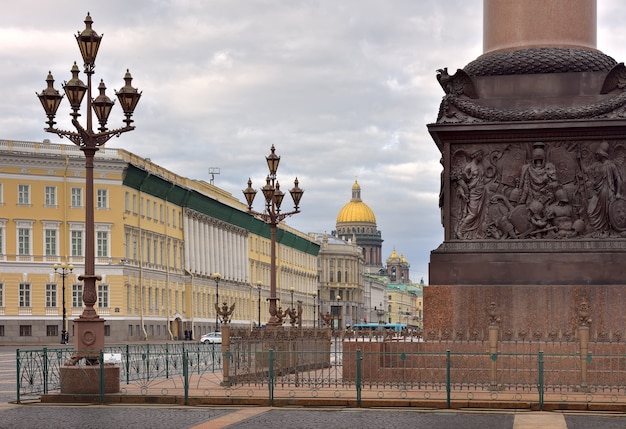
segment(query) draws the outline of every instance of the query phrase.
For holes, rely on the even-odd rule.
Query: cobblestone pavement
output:
[[[70,428],[93,429],[118,428],[129,429],[149,428],[180,429],[253,429],[273,427],[288,427],[292,429],[343,429],[381,427],[387,429],[433,429],[580,429],[597,428],[608,429],[623,429],[626,425],[626,415],[569,414],[523,411],[516,412],[483,410],[469,411],[414,410],[396,409],[310,409],[247,407],[220,408],[216,407],[175,407],[147,405],[133,406],[107,405],[80,405],[52,406],[37,404],[14,405],[10,404],[0,404],[0,429],[29,429],[39,427],[50,429],[65,429]]]

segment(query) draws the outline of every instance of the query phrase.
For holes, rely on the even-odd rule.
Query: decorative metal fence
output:
[[[217,404],[247,403],[261,405],[277,405],[293,403],[300,400],[321,404],[341,403],[354,406],[404,405],[453,407],[472,406],[480,407],[499,402],[518,403],[523,407],[530,402],[542,410],[547,403],[590,404],[626,404],[626,357],[625,353],[585,354],[570,352],[570,345],[547,347],[551,352],[542,352],[540,345],[523,343],[506,351],[488,352],[467,351],[488,348],[486,343],[474,343],[465,350],[421,351],[417,350],[383,351],[373,342],[331,340],[330,349],[314,350],[293,350],[255,349],[253,355],[244,353],[240,347],[233,351],[216,346],[177,344],[107,347],[100,362],[113,358],[119,359],[121,390],[116,396],[135,395],[157,397],[178,396],[183,404],[208,403]],[[60,392],[59,369],[72,354],[70,349],[45,349],[36,351],[17,351],[17,401]],[[238,376],[224,377],[223,373],[224,361]],[[113,401],[107,395],[101,394],[101,402]],[[302,365],[313,361],[316,365]]]
[[[189,379],[190,375],[208,373],[221,375],[222,365],[222,353],[220,345],[211,345],[180,343],[171,344],[150,344],[111,346],[104,349],[100,356],[100,364],[111,363],[120,366],[120,374],[121,394],[138,391],[142,395],[155,394],[168,394],[169,390],[175,392],[184,390],[184,381]],[[17,402],[61,391],[60,369],[74,354],[74,350],[69,348],[55,349],[45,349],[39,350],[16,350]],[[77,366],[85,366],[86,362],[79,362]],[[102,397],[104,389],[100,389]]]

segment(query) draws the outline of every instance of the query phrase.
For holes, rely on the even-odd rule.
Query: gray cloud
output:
[[[73,35],[84,28],[83,20],[88,10],[92,14],[95,30],[103,35],[94,79],[104,79],[110,96],[122,86],[124,73],[128,67],[143,95],[135,115],[136,131],[110,142],[109,147],[122,147],[189,178],[209,180],[208,167],[221,167],[215,183],[239,198],[249,176],[258,188],[267,173],[264,157],[273,143],[282,159],[278,175],[283,187],[290,187],[296,175],[305,191],[301,213],[286,222],[304,232],[333,230],[337,213],[350,198],[352,182],[357,178],[362,187],[362,198],[375,212],[384,240],[384,256],[395,248],[412,264],[412,280],[427,279],[428,254],[444,240],[437,203],[439,188],[439,154],[425,127],[435,120],[442,92],[435,79],[435,70],[440,67],[461,68],[482,53],[482,2],[478,0],[391,0],[315,0],[107,1],[72,2],[23,0],[0,15],[0,79],[3,96],[0,102],[0,128],[4,139],[35,141],[58,138],[43,132],[45,117],[34,92],[43,90],[48,69],[55,75],[57,88],[70,77],[69,69],[80,57]],[[618,1],[598,1],[598,47],[619,61],[626,34],[619,19],[626,11],[626,5]],[[66,103],[60,108],[59,125],[71,130]],[[115,107],[110,120],[111,127],[121,124],[122,114]]]

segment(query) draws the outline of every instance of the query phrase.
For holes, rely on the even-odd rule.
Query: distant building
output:
[[[333,328],[340,328],[349,326],[363,321],[366,316],[366,310],[364,306],[365,298],[365,292],[363,275],[364,271],[364,259],[360,248],[354,243],[350,241],[345,241],[326,234],[311,234],[320,245],[318,257],[318,272],[319,282],[318,286],[319,308],[320,313],[325,314],[330,313],[333,317]]]
[[[383,241],[381,233],[377,228],[376,217],[373,211],[361,198],[361,188],[356,180],[352,187],[352,198],[339,212],[336,219],[336,230],[331,234],[340,239],[342,243],[356,245],[361,252],[365,270],[359,280],[362,284],[355,290],[362,290],[361,295],[351,295],[349,304],[344,305],[335,297],[337,292],[342,299],[344,296],[332,276],[337,270],[335,266],[331,269],[324,265],[320,279],[320,296],[330,304],[321,311],[331,311],[334,319],[343,320],[339,313],[350,315],[350,322],[403,323],[414,327],[421,326],[423,315],[422,301],[423,281],[419,284],[413,284],[410,278],[410,264],[403,255],[397,255],[395,248],[383,266],[382,257],[382,245]],[[320,262],[327,258],[323,243],[320,252]],[[355,307],[357,318],[351,312]],[[327,237],[327,246],[331,242]]]
[[[257,323],[259,300],[262,307],[260,324],[267,322],[270,275],[270,229],[266,223],[249,215],[246,206],[230,194],[208,183],[179,176],[145,159],[121,149],[102,148],[96,153],[94,174],[95,224],[95,273],[103,278],[96,284],[98,296],[96,310],[105,320],[105,335],[110,342],[152,339],[182,339],[189,331],[196,340],[201,334],[215,329],[216,282],[210,275],[220,273],[219,302],[236,303],[233,325],[248,326]],[[72,320],[82,312],[82,283],[77,277],[84,272],[85,213],[84,208],[85,174],[83,153],[74,145],[0,140],[0,336],[3,342],[38,343],[59,341],[62,325],[62,279],[53,269],[53,264],[72,263],[74,272],[64,280],[69,333],[73,333]],[[317,256],[320,246],[307,235],[281,223],[278,236],[277,291],[280,298],[293,286],[295,300],[303,300],[303,322],[312,326],[314,306],[307,298],[317,290]],[[261,301],[258,294],[257,282],[261,285]]]
[[[360,247],[363,254],[365,267],[372,273],[383,268],[382,259],[382,246],[383,240],[381,236],[381,232],[377,229],[376,217],[372,209],[365,203],[361,200],[361,188],[356,180],[352,187],[352,198],[339,212],[336,219],[336,230],[331,234],[345,241],[353,241]]]
[[[421,323],[423,316],[422,298],[423,294],[423,280],[418,284],[412,283],[410,277],[410,265],[403,255],[397,255],[395,248],[392,253],[386,260],[386,271],[389,281],[387,288],[388,295],[387,304],[386,322],[391,323],[402,323],[408,326],[421,327]]]

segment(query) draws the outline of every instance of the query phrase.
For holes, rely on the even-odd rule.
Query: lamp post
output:
[[[53,86],[54,79],[50,71],[46,80],[48,85],[38,96],[48,118],[46,131],[67,138],[84,152],[86,173],[85,212],[85,273],[77,278],[84,282],[83,294],[84,310],[75,323],[77,332],[75,349],[88,351],[101,350],[104,346],[104,320],[99,317],[94,308],[97,299],[96,281],[101,280],[101,276],[95,274],[94,232],[94,179],[93,175],[95,154],[110,138],[135,129],[132,125],[132,115],[142,93],[131,86],[132,77],[128,70],[124,76],[125,84],[116,94],[125,115],[125,127],[107,131],[106,124],[114,103],[105,93],[106,87],[102,79],[98,87],[99,95],[92,100],[92,77],[95,67],[95,61],[102,37],[92,29],[92,19],[88,13],[84,21],[86,28],[75,36],[84,62],[84,72],[87,76],[86,86],[78,77],[80,71],[75,62],[71,70],[72,78],[63,84],[63,88],[71,106],[72,123],[77,131],[66,131],[55,128],[55,115],[63,97]],[[81,102],[87,93],[86,114],[86,124],[84,128],[78,121]],[[100,126],[95,133],[93,127],[92,113],[95,113]],[[98,355],[92,352],[88,355],[94,360]]]
[[[281,213],[280,209],[284,194],[280,189],[279,183],[276,179],[276,174],[281,156],[276,155],[274,145],[272,145],[270,155],[266,159],[270,174],[266,178],[266,184],[261,188],[265,199],[265,212],[257,212],[252,209],[253,202],[257,191],[252,188],[252,182],[250,178],[248,181],[248,186],[243,192],[248,205],[248,212],[258,217],[270,226],[270,239],[271,243],[270,260],[270,287],[269,308],[270,318],[266,325],[271,328],[283,325],[277,316],[276,277],[276,234],[277,226],[281,221],[287,217],[300,212],[299,208],[299,204],[304,191],[298,187],[298,179],[296,178],[294,182],[294,187],[289,191],[294,203],[294,211]]]
[[[338,293],[335,298],[336,298],[337,306],[336,305],[337,311],[337,327],[339,330],[340,326],[339,324],[340,322],[340,318],[341,308],[339,303],[341,299],[341,297]]]
[[[294,295],[295,289],[294,287],[290,287],[289,289],[291,297],[291,301],[290,308],[293,309],[294,307]]]
[[[72,264],[60,263],[62,264],[54,264],[53,266],[55,273],[61,276],[62,280],[62,323],[61,340],[61,344],[67,344],[69,340],[68,332],[66,326],[66,313],[65,290],[65,280],[72,272],[74,268]],[[62,271],[58,272],[59,268]]]
[[[260,317],[261,311],[261,289],[262,283],[261,281],[257,281],[256,283],[258,292],[258,326],[260,329],[261,325]]]
[[[316,328],[316,302],[317,294],[318,293],[314,292],[310,295],[312,295],[314,301],[313,310],[314,316],[313,314],[314,328]]]
[[[216,313],[215,328],[215,332],[219,332],[219,323],[218,325],[219,317],[219,308],[220,304],[219,299],[219,282],[222,277],[221,273],[216,272],[211,275],[211,279],[212,278],[215,280],[216,286],[216,309],[215,307]]]

